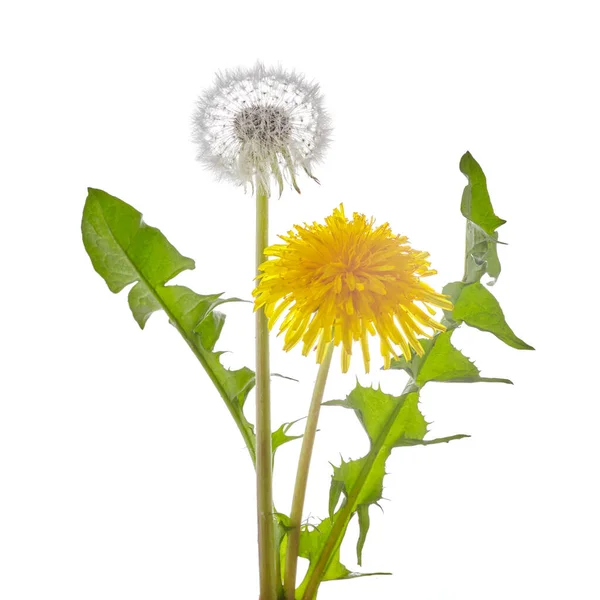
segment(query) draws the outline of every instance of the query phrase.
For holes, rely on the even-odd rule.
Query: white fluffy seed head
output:
[[[215,85],[200,97],[193,118],[193,139],[198,145],[198,159],[213,170],[219,177],[241,185],[262,185],[268,192],[271,177],[275,178],[281,192],[285,179],[299,192],[296,180],[299,171],[304,170],[313,180],[312,165],[321,159],[328,144],[331,130],[329,119],[322,106],[322,97],[317,84],[307,82],[302,75],[276,68],[266,68],[258,62],[253,68],[232,70],[217,74]]]

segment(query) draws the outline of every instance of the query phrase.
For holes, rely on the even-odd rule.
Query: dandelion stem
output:
[[[275,555],[275,539],[272,490],[272,448],[270,396],[269,334],[267,318],[262,307],[255,312],[256,322],[256,460],[257,506],[259,561],[260,591],[260,600],[276,600],[277,577]],[[268,244],[268,190],[257,181],[256,188],[256,269],[265,260],[264,251]]]
[[[294,600],[302,514],[306,491],[308,475],[316,433],[319,414],[332,357],[334,347],[333,342],[330,342],[323,360],[320,366],[315,384],[302,443],[296,478],[290,518],[290,530],[288,534],[284,583],[284,588],[286,600]]]

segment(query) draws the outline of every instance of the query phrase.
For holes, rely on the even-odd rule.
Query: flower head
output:
[[[312,165],[320,160],[328,143],[330,130],[329,120],[322,107],[322,98],[317,84],[306,82],[302,75],[276,68],[266,68],[259,62],[253,68],[227,71],[217,75],[215,85],[200,98],[193,118],[194,128],[194,140],[199,146],[198,159],[211,168],[221,177],[238,184],[258,183],[268,190],[271,175],[277,180],[281,192],[285,178],[299,191],[296,180],[300,168],[312,178]]]
[[[375,227],[374,220],[356,212],[349,221],[341,204],[325,221],[325,225],[317,224],[298,226],[280,238],[286,243],[270,246],[264,254],[273,258],[262,263],[255,292],[255,308],[264,307],[271,328],[287,308],[287,313],[280,327],[280,333],[284,333],[284,350],[288,351],[301,340],[304,356],[316,345],[318,362],[322,361],[329,342],[342,346],[342,371],[348,371],[354,341],[360,341],[365,369],[369,371],[370,359],[367,334],[379,336],[381,353],[386,368],[390,366],[392,357],[397,358],[396,346],[408,360],[412,349],[419,355],[424,354],[417,335],[432,337],[422,327],[443,332],[444,327],[432,318],[434,306],[451,309],[452,305],[446,296],[437,293],[420,279],[437,273],[429,267],[428,253],[412,250],[406,237],[392,234],[388,223]]]

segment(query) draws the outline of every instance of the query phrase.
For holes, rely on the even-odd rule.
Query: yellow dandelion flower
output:
[[[432,337],[422,327],[441,332],[445,327],[432,318],[434,306],[450,310],[453,306],[446,296],[437,293],[420,279],[437,273],[430,268],[429,253],[412,250],[406,237],[393,234],[388,223],[376,227],[373,218],[367,219],[364,214],[354,213],[352,220],[347,219],[342,203],[325,221],[325,225],[317,224],[297,226],[285,236],[279,236],[286,243],[269,246],[264,253],[270,258],[261,265],[257,285],[254,291],[255,309],[264,307],[271,330],[286,309],[287,313],[278,331],[284,334],[284,350],[288,351],[301,341],[305,357],[315,347],[317,351],[317,362],[322,362],[329,342],[342,346],[342,371],[348,371],[354,342],[360,342],[366,373],[370,365],[368,335],[378,335],[385,368],[389,368],[392,357],[398,358],[397,346],[405,357],[410,358],[412,349],[419,355],[424,354],[417,335]]]

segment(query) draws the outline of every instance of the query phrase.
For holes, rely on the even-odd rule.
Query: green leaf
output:
[[[460,160],[460,170],[467,177],[468,183],[463,192],[461,204],[461,211],[467,221],[465,265],[465,282],[470,283],[479,281],[486,272],[492,279],[490,286],[497,280],[501,270],[497,252],[498,236],[496,229],[507,222],[495,215],[488,191],[486,178],[480,166],[470,153],[466,152]]]
[[[415,389],[398,397],[383,393],[380,388],[364,387],[358,384],[344,400],[344,407],[352,409],[363,426],[372,444],[379,444],[382,449],[386,447],[391,448],[396,441],[406,438],[422,440],[427,432],[427,425],[418,407],[418,393]]]
[[[285,561],[287,541],[287,535],[290,530],[290,517],[284,514],[274,511],[275,526],[274,528],[275,538],[276,572],[280,575],[276,577],[277,585],[277,598],[284,598],[283,581],[285,574]]]
[[[491,279],[487,285],[491,286],[494,285],[501,272],[501,267],[497,251],[498,241],[498,234],[494,233],[490,237],[468,221],[466,237],[467,255],[465,280],[467,283],[478,281],[487,273]]]
[[[299,381],[298,379],[278,373],[271,373],[271,377],[276,377],[287,380],[292,381],[298,383]]]
[[[451,296],[454,308],[449,315],[451,320],[457,324],[464,322],[470,326],[493,334],[509,346],[518,349],[534,350],[534,348],[516,336],[506,322],[503,312],[497,300],[486,287],[479,283],[466,284],[457,282],[447,285],[442,292]]]
[[[244,418],[243,407],[248,395],[254,384],[254,372],[247,368],[228,370],[220,362],[221,352],[215,352],[214,348],[223,327],[225,316],[214,309],[222,303],[238,300],[221,298],[220,294],[200,295],[183,286],[165,284],[182,271],[195,268],[194,261],[181,255],[159,230],[144,223],[140,212],[119,199],[100,190],[90,189],[83,212],[82,229],[83,243],[95,269],[105,281],[112,292],[117,293],[131,283],[135,284],[129,292],[128,301],[135,320],[143,328],[151,314],[159,310],[165,311],[171,323],[186,341],[219,392],[242,434],[253,462],[255,461],[255,437],[252,425]]]
[[[112,292],[117,293],[130,283],[136,282],[143,287],[149,288],[164,284],[183,270],[195,268],[194,261],[181,255],[158,230],[143,223],[142,215],[131,206],[100,190],[89,189],[82,225],[83,241],[95,269],[103,278]],[[140,291],[140,297],[145,296]]]
[[[328,402],[324,404],[343,406],[354,411],[371,441],[369,454],[359,459],[348,461],[342,460],[340,466],[334,467],[329,502],[330,517],[322,522],[317,529],[311,532],[311,552],[305,552],[310,564],[302,588],[305,592],[302,600],[311,600],[320,580],[324,580],[332,568],[334,573],[339,574],[339,548],[351,518],[357,512],[359,516],[359,537],[357,547],[358,561],[362,562],[362,552],[370,522],[368,508],[381,499],[385,474],[385,464],[394,447],[436,444],[466,437],[466,435],[458,435],[430,440],[424,440],[427,430],[427,424],[418,407],[418,388],[411,383],[402,396],[398,397],[383,393],[380,389],[368,388],[358,385],[343,401]],[[341,508],[331,517],[332,512],[342,494],[344,498]]]
[[[366,504],[362,504],[357,507],[357,511],[359,527],[359,537],[357,543],[357,561],[359,566],[362,566],[362,552],[370,524],[369,506]]]
[[[284,444],[294,440],[302,438],[302,434],[298,435],[288,435],[287,433],[292,426],[303,419],[297,419],[297,420],[287,423],[282,424],[279,428],[272,433],[272,451],[274,456],[277,449]]]
[[[492,235],[497,228],[507,222],[495,215],[487,188],[486,178],[481,167],[473,157],[470,152],[466,152],[461,158],[459,167],[461,171],[468,179],[468,183],[463,192],[461,207],[461,211],[463,216],[483,229],[488,235]]]
[[[430,381],[445,382],[461,382],[465,383],[480,382],[495,382],[513,384],[510,380],[502,378],[493,378],[481,377],[479,369],[460,351],[451,344],[452,330],[437,334],[433,339],[421,340],[424,351],[423,356],[414,355],[408,362],[403,356],[398,360],[393,360],[390,369],[404,369],[414,380],[416,385],[421,388]]]
[[[343,481],[339,481],[332,478],[329,495],[328,512],[330,518],[332,519],[342,493],[344,490],[344,485]],[[334,471],[337,467],[330,463]]]
[[[315,562],[323,550],[324,541],[331,535],[333,524],[332,519],[326,518],[314,527],[310,526],[303,526],[300,537],[299,552],[300,557],[308,559],[311,565]],[[338,547],[331,556],[326,569],[320,581],[328,581],[350,579],[361,577],[377,575],[388,575],[391,573],[365,573],[353,572],[340,562],[340,548]],[[296,599],[301,600],[304,596],[311,571],[310,567],[303,581],[296,591]]]

